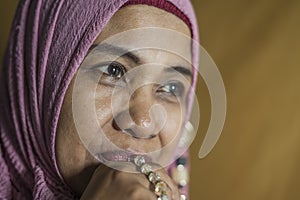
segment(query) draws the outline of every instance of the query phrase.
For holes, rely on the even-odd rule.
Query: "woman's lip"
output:
[[[133,162],[134,157],[138,156],[136,155],[140,155],[142,154],[137,154],[129,152],[123,151],[106,151],[108,152],[103,152],[99,154],[100,160],[112,161],[117,162]],[[144,156],[146,162],[151,162],[151,158],[145,155],[141,155]]]

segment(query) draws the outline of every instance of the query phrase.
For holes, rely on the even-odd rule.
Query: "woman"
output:
[[[76,1],[25,1],[20,3],[14,22],[1,76],[1,114],[0,118],[1,144],[0,166],[1,170],[0,199],[108,199],[179,199],[181,194],[186,195],[185,183],[176,182],[176,172],[170,163],[175,156],[176,147],[182,135],[182,131],[190,112],[192,91],[195,86],[197,57],[198,51],[191,38],[197,40],[197,28],[194,14],[190,3],[178,0],[166,1],[135,1],[117,0],[108,2],[88,0]],[[186,167],[186,159],[178,159],[177,163],[181,168]],[[142,165],[148,164],[153,168],[145,171]],[[149,41],[150,46],[143,48],[144,41]],[[168,173],[163,169],[167,164],[170,165]],[[189,65],[191,58],[194,66]],[[155,177],[150,180],[150,173]]]

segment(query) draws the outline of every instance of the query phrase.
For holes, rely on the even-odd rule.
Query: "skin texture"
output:
[[[161,84],[161,79],[156,79],[165,73],[165,68],[181,65],[190,72],[191,66],[185,60],[173,54],[155,49],[135,50],[134,52],[141,62],[135,63],[129,59],[122,57],[115,60],[125,68],[128,81],[141,85],[128,96],[128,113],[125,112],[123,103],[126,95],[126,89],[122,88],[114,93],[114,89],[118,87],[116,83],[120,78],[107,73],[107,66],[100,64],[107,62],[105,52],[98,55],[90,52],[80,67],[84,69],[76,75],[80,74],[79,83],[74,94],[75,77],[68,88],[61,111],[56,138],[56,153],[59,169],[66,182],[74,192],[84,199],[156,199],[155,194],[149,189],[150,185],[145,176],[141,174],[123,172],[104,165],[100,163],[94,153],[100,153],[112,150],[110,145],[106,142],[102,142],[105,138],[112,142],[117,148],[140,154],[144,154],[158,150],[164,147],[172,141],[176,144],[166,152],[158,154],[159,159],[171,158],[179,139],[179,134],[185,118],[185,110],[186,98],[192,77],[186,74],[174,75],[168,72],[162,79],[169,80],[175,79],[182,84],[184,90],[179,97],[170,92],[170,85]],[[96,46],[113,35],[131,29],[149,27],[160,27],[175,30],[190,37],[190,31],[187,25],[176,16],[160,9],[144,5],[133,5],[121,9],[113,16],[94,42]],[[88,139],[95,137],[90,133],[94,126],[87,114],[92,111],[84,105],[93,105],[96,120],[102,131],[98,139]],[[168,195],[175,199],[179,199],[178,188],[162,168],[159,173],[169,186]],[[187,57],[191,58],[190,42],[174,41],[165,41],[172,44],[172,49],[177,48]],[[74,121],[74,101],[78,103],[76,109],[84,121],[77,124],[83,124],[83,131],[79,131]],[[162,114],[161,109],[153,109],[149,115],[149,111],[153,105],[162,105],[166,115]],[[124,169],[128,166],[133,168],[132,163],[123,163],[117,169]],[[142,84],[146,78],[159,83],[160,84]],[[138,40],[134,34],[128,41]],[[141,65],[145,65],[137,72],[133,71]],[[105,67],[90,67],[98,64]],[[83,140],[88,140],[87,145]],[[100,79],[98,75],[103,73]],[[162,120],[165,124],[159,124]],[[90,151],[90,145],[94,150]],[[135,130],[134,125],[137,125]]]

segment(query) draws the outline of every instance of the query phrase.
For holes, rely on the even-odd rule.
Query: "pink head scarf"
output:
[[[0,161],[0,199],[72,199],[76,198],[70,189],[65,183],[57,167],[55,151],[55,138],[58,119],[64,96],[69,84],[93,42],[115,12],[119,10],[128,0],[101,1],[97,0],[61,0],[37,1],[27,0],[20,2],[14,21],[0,79]],[[194,40],[198,40],[197,24],[192,6],[188,0],[168,0],[174,5],[188,18]],[[197,45],[193,45],[194,82],[191,87],[194,91],[197,73],[196,69],[198,61],[198,50]],[[160,0],[152,1],[148,2],[160,2]]]

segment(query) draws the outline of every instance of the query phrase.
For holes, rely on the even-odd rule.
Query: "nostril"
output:
[[[137,134],[132,130],[130,129],[124,129],[124,131],[125,133],[130,135],[131,136],[135,138],[138,138]]]
[[[131,129],[124,129],[123,132],[126,132],[124,133],[128,134],[133,137],[137,139],[150,139],[155,137],[155,134],[150,134],[146,136],[142,134],[138,133],[138,132]]]
[[[134,138],[139,139],[150,139],[156,136],[154,135],[156,134],[150,134],[146,136],[144,136],[144,134],[138,132],[140,131],[136,130],[134,132],[134,130],[130,128],[121,128],[116,121],[117,120],[112,120],[112,126],[115,130],[119,131],[123,131],[122,132],[129,135]]]
[[[113,128],[119,131],[123,130],[120,128],[115,120],[113,120],[112,123]]]

